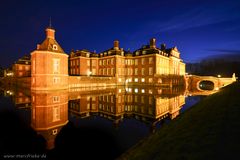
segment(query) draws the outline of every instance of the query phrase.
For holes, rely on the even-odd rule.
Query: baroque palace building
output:
[[[133,52],[127,51],[119,47],[119,41],[114,41],[113,47],[100,53],[91,52],[87,50],[72,50],[70,55],[66,54],[59,44],[57,42],[55,38],[55,30],[51,27],[46,28],[46,39],[40,44],[38,44],[36,50],[31,52],[31,60],[21,63],[16,64],[15,70],[13,74],[16,78],[29,76],[31,80],[31,90],[50,90],[65,89],[79,87],[94,87],[116,85],[147,85],[162,86],[185,85],[185,64],[180,57],[180,53],[176,47],[170,48],[166,48],[166,44],[162,44],[157,47],[156,43],[156,39],[152,38],[149,45],[145,45]],[[26,72],[18,71],[23,69],[27,70]]]
[[[154,85],[169,84],[170,81],[172,85],[173,84],[184,84],[183,78],[185,74],[185,64],[180,58],[180,53],[176,47],[167,49],[163,43],[160,48],[156,47],[156,41],[154,38],[150,40],[150,45],[146,45],[132,53],[128,51],[125,51],[121,48],[119,48],[119,41],[114,41],[114,47],[107,50],[99,54],[93,53],[86,50],[79,50],[71,52],[69,61],[70,63],[70,75],[81,76],[96,76],[111,77],[115,77],[118,83],[124,82],[130,84],[156,84]]]

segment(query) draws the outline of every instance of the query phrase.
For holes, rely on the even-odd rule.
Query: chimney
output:
[[[40,44],[37,44],[37,50],[41,49],[40,48]]]
[[[45,31],[46,31],[46,38],[55,39],[55,30],[52,28],[48,27]]]
[[[119,50],[119,42],[120,41],[116,40],[114,42],[114,50]]]
[[[150,48],[156,48],[156,40],[157,39],[154,38],[150,39]]]
[[[161,49],[162,51],[166,50],[166,44],[162,43],[164,44],[161,44]]]

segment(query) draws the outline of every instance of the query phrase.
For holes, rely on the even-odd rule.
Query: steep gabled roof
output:
[[[36,50],[40,50],[51,51],[61,53],[65,53],[64,51],[55,39],[50,38],[46,38],[42,43],[43,44],[40,44],[38,49]]]

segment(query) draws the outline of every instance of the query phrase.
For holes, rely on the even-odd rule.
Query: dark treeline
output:
[[[240,75],[240,54],[238,55],[230,55],[226,56],[226,55],[218,57],[212,57],[201,60],[199,63],[187,63],[186,66],[186,72],[190,74],[201,75],[210,75],[215,76],[220,75],[223,77],[231,77],[234,72],[238,78]]]

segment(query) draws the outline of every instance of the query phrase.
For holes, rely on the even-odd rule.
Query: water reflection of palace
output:
[[[129,88],[119,88],[109,89],[109,92],[100,94],[99,95],[93,94],[86,94],[82,96],[77,97],[76,95],[71,97],[72,99],[69,100],[69,112],[79,116],[82,118],[88,117],[92,115],[98,115],[111,120],[117,125],[125,117],[133,117],[139,120],[152,123],[153,125],[157,122],[164,118],[169,117],[172,119],[178,115],[181,108],[185,103],[185,98],[183,90],[178,88],[175,88],[171,90],[167,89],[159,88],[142,88],[133,87]]]
[[[68,92],[64,91],[58,91],[56,92],[32,92],[31,94],[32,100],[31,125],[33,128],[35,130],[44,137],[47,143],[47,148],[50,149],[54,148],[54,144],[56,136],[60,131],[63,126],[68,123]]]
[[[5,91],[5,94],[11,96],[18,108],[24,108],[22,106],[28,106],[29,110],[31,107],[31,127],[39,134],[43,136],[47,144],[47,149],[53,149],[56,136],[60,132],[62,127],[68,123],[68,113],[69,113],[81,118],[86,118],[92,116],[99,116],[112,121],[114,126],[118,126],[126,118],[133,118],[145,123],[150,124],[150,129],[154,131],[157,122],[167,117],[172,119],[179,115],[179,111],[185,103],[184,89],[178,88],[138,87],[129,87],[125,88],[122,87],[118,88],[105,88],[91,91],[82,89],[78,89],[55,91],[44,91],[26,92],[30,95],[26,95],[25,92],[19,90],[15,91]]]

